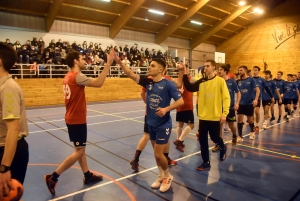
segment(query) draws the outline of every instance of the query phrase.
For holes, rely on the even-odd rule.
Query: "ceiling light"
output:
[[[197,21],[191,20],[191,24],[192,23],[199,25],[202,25],[202,23]]]
[[[147,17],[146,19],[145,17],[145,21],[148,21]]]
[[[110,2],[110,0],[100,0],[106,2]]]
[[[263,12],[264,11],[258,8],[255,8],[253,12],[255,13],[262,14]]]
[[[164,15],[164,12],[159,11],[157,10],[149,9],[148,11],[152,13],[159,14],[160,15]]]
[[[247,3],[244,1],[240,1],[239,4],[241,6],[243,6]]]

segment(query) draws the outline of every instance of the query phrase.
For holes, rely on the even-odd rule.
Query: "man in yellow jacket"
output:
[[[214,72],[216,68],[216,62],[213,60],[208,60],[205,62],[205,66],[204,70],[207,76],[199,80],[192,84],[188,80],[186,73],[186,69],[183,65],[180,70],[184,70],[183,82],[185,86],[188,91],[193,92],[199,91],[198,100],[198,108],[199,126],[200,124],[199,133],[199,140],[201,147],[201,154],[203,162],[196,170],[200,171],[211,168],[210,167],[208,140],[208,132],[212,141],[219,146],[220,150],[220,161],[225,160],[226,156],[226,152],[227,148],[219,134],[220,132],[220,124],[226,122],[226,117],[229,113],[230,101],[230,97],[228,89],[226,83],[223,78],[216,76]]]

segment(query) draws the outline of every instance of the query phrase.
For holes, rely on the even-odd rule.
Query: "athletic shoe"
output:
[[[255,134],[259,134],[259,127],[257,126],[255,126]]]
[[[243,138],[239,136],[237,138],[237,143],[242,142],[243,142]]]
[[[136,171],[139,171],[139,164],[136,158],[133,158],[130,162],[131,168]]]
[[[168,164],[169,166],[173,166],[177,165],[177,161],[175,160],[173,160],[168,157],[167,160],[168,160]]]
[[[275,120],[275,117],[273,115],[270,119],[270,123],[271,122]]]
[[[178,140],[176,140],[173,142],[176,147],[176,149],[177,149],[182,152],[184,152],[184,150],[183,141],[181,141],[177,139]]]
[[[151,188],[156,189],[160,188],[162,181],[162,179],[160,175],[158,175],[156,180],[155,181],[151,186]]]
[[[281,122],[281,118],[278,118],[277,123],[280,123]]]
[[[226,158],[227,147],[224,143],[224,148],[222,149],[220,149],[220,161],[224,161]]]
[[[53,176],[50,174],[48,175],[44,175],[44,179],[46,183],[48,189],[51,194],[54,195],[55,193],[55,188],[57,184],[57,180],[55,183],[52,179]]]
[[[198,171],[202,171],[210,168],[211,166],[210,167],[210,162],[203,162],[203,163],[195,169]]]
[[[85,176],[83,179],[84,184],[86,184],[87,186],[87,184],[99,182],[103,180],[103,176],[99,175],[96,175],[92,173],[93,174],[88,180]]]
[[[236,145],[237,141],[237,138],[232,138],[232,145]]]
[[[265,130],[266,130],[268,125],[266,124],[268,123],[263,123],[263,127],[261,127]]]
[[[227,133],[232,131],[228,128],[224,128],[224,133]]]
[[[212,149],[213,152],[216,152],[220,150],[219,146],[217,145],[215,145]]]
[[[161,193],[162,192],[166,192],[171,186],[172,180],[173,180],[173,176],[171,175],[168,177],[164,177],[159,189]]]
[[[250,132],[249,140],[250,138],[250,140],[254,140],[255,138],[254,132]]]
[[[289,122],[289,119],[287,115],[285,115],[284,118],[285,121]]]

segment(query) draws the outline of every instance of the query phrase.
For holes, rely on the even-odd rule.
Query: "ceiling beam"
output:
[[[229,14],[231,13],[227,11],[214,6],[207,4],[206,6],[214,9],[227,14]]]
[[[65,0],[53,0],[53,1],[48,10],[47,15],[45,19],[45,27],[47,32],[49,32],[53,24],[55,19],[62,7],[62,5],[64,1]]]
[[[75,8],[82,9],[86,10],[93,11],[101,13],[103,13],[107,14],[120,16],[120,15],[119,13],[115,13],[102,10],[89,7],[88,7],[77,5],[65,3],[61,4],[64,6]]]
[[[42,13],[28,10],[26,10],[13,8],[3,7],[0,6],[0,10],[5,12],[9,12],[21,14],[31,15],[38,16],[43,16],[44,18],[45,14],[46,13]]]
[[[111,27],[110,28],[109,33],[109,37],[113,39],[119,32],[122,28],[131,18],[138,10],[143,4],[146,0],[133,0],[130,5],[130,6],[124,9],[119,17],[113,22]]]
[[[160,31],[159,32],[156,37],[156,43],[159,44],[160,44],[169,36],[175,31],[183,24],[188,20],[200,9],[210,0],[202,0],[193,4],[185,11],[184,11],[175,19]]]
[[[244,12],[252,6],[244,6],[238,8],[234,11],[228,16],[226,17],[221,21],[217,23],[212,27],[203,32],[203,34],[199,35],[191,40],[191,49],[194,49],[203,42],[207,40],[221,29]]]
[[[67,21],[80,22],[89,24],[102,25],[107,26],[111,26],[111,24],[106,23],[102,23],[98,21],[84,20],[79,18],[75,18],[63,16],[56,16],[56,19],[67,20]]]

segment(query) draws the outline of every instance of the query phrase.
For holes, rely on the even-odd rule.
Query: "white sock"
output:
[[[161,177],[162,179],[164,176],[164,171],[161,166],[158,166],[159,174]]]
[[[226,122],[224,128],[226,130],[228,130],[228,124]]]
[[[182,128],[181,127],[177,127],[176,131],[177,137],[177,139],[179,139],[181,135],[182,131]]]
[[[171,175],[168,168],[165,170],[163,170],[164,176],[165,177],[170,177]]]
[[[183,141],[188,134],[190,133],[191,129],[189,126],[186,126],[184,130],[182,132],[181,136],[179,138],[180,141]]]

